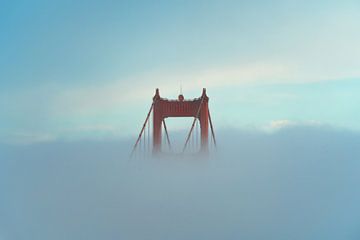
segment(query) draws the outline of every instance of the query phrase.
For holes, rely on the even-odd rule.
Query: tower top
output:
[[[178,96],[177,101],[184,102],[185,101],[191,101],[203,98],[207,100],[208,100],[208,96],[206,94],[206,88],[203,88],[201,97],[200,98],[196,98],[192,100],[185,100],[184,95],[182,93],[182,87],[180,93]],[[175,98],[174,100],[169,100],[165,98],[161,98],[159,88],[156,88],[154,97],[153,98],[154,102],[156,100],[160,100],[160,99],[168,101],[173,101],[175,100],[176,102]]]
[[[206,96],[206,88],[203,88],[202,95],[202,96]]]

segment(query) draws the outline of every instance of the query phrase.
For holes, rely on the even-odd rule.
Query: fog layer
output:
[[[314,239],[341,240],[360,239],[360,190],[358,186],[360,179],[360,134],[319,127],[293,127],[271,134],[252,131],[223,130],[217,134],[219,147],[215,156],[210,159],[136,159],[128,161],[132,141],[92,142],[60,142],[23,146],[0,146],[0,239],[10,240],[111,239],[141,240],[214,239],[242,239],[253,240],[262,239],[293,240]]]

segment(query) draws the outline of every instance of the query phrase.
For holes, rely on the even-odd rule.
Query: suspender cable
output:
[[[146,143],[147,143],[146,134],[146,130],[144,130],[143,138],[144,142],[143,143],[144,147],[143,151],[144,159],[146,156],[146,146],[147,148]]]
[[[190,151],[193,152],[194,148],[194,130],[191,135],[190,146]]]
[[[198,139],[199,135],[198,130],[199,121],[197,118],[195,125],[195,150],[198,151]]]
[[[141,159],[142,155],[141,157],[141,150],[142,142],[142,138],[140,138],[139,147],[140,145],[139,149],[137,149],[136,153],[137,151],[137,159]]]
[[[217,147],[215,135],[212,122],[210,112],[208,109],[208,114],[210,125],[212,136],[213,141],[215,148]]]
[[[148,148],[148,152],[149,154],[151,150],[149,149],[151,149],[150,145],[151,147],[150,142],[150,125],[151,127],[150,123],[150,119],[152,118],[149,118],[147,122],[148,122],[147,131],[148,129],[148,136],[147,134],[148,138],[147,140]]]
[[[147,115],[146,119],[140,132],[136,142],[130,155],[131,158],[138,145],[140,140],[141,140],[142,135],[145,128],[147,122],[153,109],[154,103],[155,102],[153,102]]]
[[[165,121],[165,119],[163,119],[164,131],[165,129],[166,137],[169,149],[171,152],[171,146],[169,137],[166,124]]]
[[[204,98],[204,95],[201,99],[201,101],[198,109],[197,112],[196,117],[195,115],[194,120],[191,127],[190,131],[188,135],[182,152],[184,153],[185,150],[187,146],[189,139],[194,127],[196,121],[199,116],[201,108]]]
[[[146,146],[147,148],[146,144],[147,142],[146,135],[147,129],[146,128],[147,124],[146,124],[143,135],[143,138],[144,142],[143,143],[144,147],[143,152],[144,150],[144,157],[146,153]]]

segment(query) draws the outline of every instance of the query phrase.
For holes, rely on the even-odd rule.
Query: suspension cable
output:
[[[138,145],[139,141],[140,141],[144,130],[147,122],[153,109],[154,103],[156,102],[153,102],[148,113],[145,121],[140,132],[136,142],[130,155],[130,159],[131,158]]]
[[[208,110],[208,116],[210,124],[210,125],[212,136],[213,141],[215,148],[217,147],[215,135],[212,122],[209,108]]]
[[[183,154],[187,146],[189,139],[194,127],[196,120],[199,116],[202,104],[203,104],[204,96],[202,96],[200,104],[198,109],[197,112],[196,117],[195,115],[194,120],[193,122],[189,133],[186,140],[185,144],[183,148]]]

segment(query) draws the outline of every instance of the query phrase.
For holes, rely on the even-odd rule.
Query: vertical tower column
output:
[[[209,145],[208,136],[209,129],[208,104],[208,98],[206,95],[206,89],[203,89],[202,97],[203,99],[200,111],[200,116],[199,116],[201,132],[201,142],[200,151],[204,153],[207,153],[208,151],[208,143]]]
[[[154,103],[153,112],[153,155],[154,155],[158,154],[161,150],[161,146],[162,132],[161,133],[162,127],[162,119],[163,121],[162,112],[162,108],[160,99],[159,90],[157,89],[154,97],[153,98]]]

